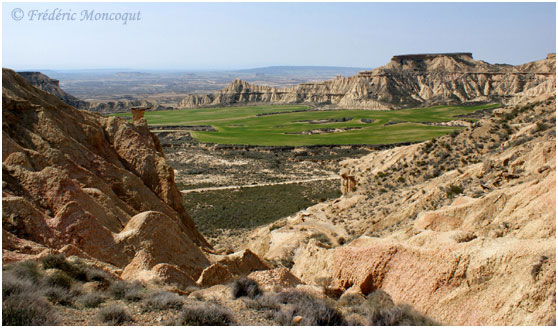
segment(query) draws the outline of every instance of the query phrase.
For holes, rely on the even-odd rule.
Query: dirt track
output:
[[[300,180],[293,180],[280,182],[268,183],[258,183],[246,185],[233,185],[229,186],[209,187],[193,189],[185,190],[181,190],[181,193],[186,194],[186,193],[197,192],[211,191],[218,190],[225,190],[245,188],[256,187],[268,186],[275,185],[279,185],[310,182],[317,181],[329,180],[340,179],[340,176],[330,176],[328,177],[316,178]]]

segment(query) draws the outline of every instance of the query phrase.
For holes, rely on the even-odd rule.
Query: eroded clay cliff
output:
[[[182,197],[174,182],[174,171],[166,162],[157,138],[149,132],[146,121],[140,118],[131,124],[120,118],[108,117],[76,109],[63,102],[56,96],[33,87],[23,77],[8,69],[3,69],[2,181],[3,263],[41,256],[52,252],[73,255],[101,263],[106,267],[111,267],[119,274],[136,266],[140,271],[162,266],[184,275],[183,280],[196,279],[210,262],[201,250],[209,246],[182,205]]]
[[[479,102],[497,102],[505,104],[514,104],[527,93],[536,93],[541,94],[556,86],[556,69],[555,56],[550,55],[545,59],[518,66],[491,64],[478,60],[474,60],[471,53],[411,55],[394,56],[387,65],[346,78],[341,76],[329,81],[302,84],[285,89],[250,84],[240,80],[236,80],[222,90],[212,94],[202,95],[189,95],[180,102],[179,107],[189,108],[257,103],[288,104],[304,103],[312,105],[330,105],[340,108],[365,109],[397,109],[406,107]]]
[[[460,132],[427,142],[375,152],[361,158],[343,162],[341,170],[343,197],[316,205],[270,226],[255,230],[247,243],[256,253],[266,259],[292,267],[292,273],[305,283],[321,286],[339,293],[368,293],[380,289],[391,295],[396,302],[405,302],[443,324],[460,325],[540,325],[552,323],[555,316],[556,294],[556,161],[555,89],[542,101],[523,106],[503,108]]]

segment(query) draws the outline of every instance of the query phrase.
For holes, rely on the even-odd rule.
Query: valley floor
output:
[[[220,147],[198,143],[191,139],[187,131],[158,132],[168,163],[175,169],[175,180],[184,197],[184,204],[195,221],[198,228],[217,249],[235,249],[241,245],[254,228],[276,221],[320,202],[340,196],[339,162],[346,159],[357,158],[370,152],[372,148],[352,146],[328,147],[264,148]]]

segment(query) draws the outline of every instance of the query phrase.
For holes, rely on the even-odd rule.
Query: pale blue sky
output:
[[[76,69],[99,68],[164,69],[234,69],[278,65],[304,65],[376,67],[387,63],[392,55],[409,53],[473,51],[474,58],[494,63],[519,64],[543,58],[556,49],[556,3],[3,3],[3,25],[2,66],[17,69]],[[124,25],[120,22],[79,21],[81,10],[94,10],[98,12],[141,12],[141,20]],[[65,12],[78,13],[76,21],[28,21],[29,10],[52,11],[57,8]],[[25,16],[19,22],[11,18],[15,8],[21,8]]]

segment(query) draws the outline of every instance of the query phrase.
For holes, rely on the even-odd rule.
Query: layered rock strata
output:
[[[504,104],[516,104],[527,96],[543,94],[556,86],[556,64],[555,55],[550,55],[545,59],[518,66],[491,64],[478,60],[474,60],[471,53],[448,53],[446,54],[431,54],[394,56],[387,65],[370,71],[363,71],[352,77],[338,77],[330,81],[300,84],[294,87],[280,89],[266,86],[254,85],[237,79],[223,89],[213,94],[201,95],[189,95],[180,102],[179,107],[186,108],[250,104],[255,103],[286,104],[297,104],[302,103],[321,106],[328,105],[339,108],[366,109],[398,109],[407,107],[484,102],[498,102]]]

